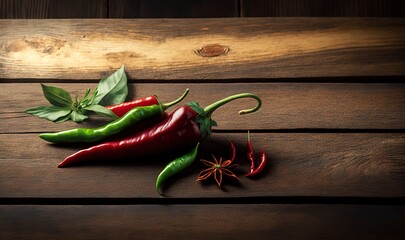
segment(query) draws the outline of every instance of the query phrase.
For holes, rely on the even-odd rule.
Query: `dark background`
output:
[[[405,0],[169,0],[50,0],[0,0],[0,18],[120,18],[199,18],[232,17],[405,17]]]

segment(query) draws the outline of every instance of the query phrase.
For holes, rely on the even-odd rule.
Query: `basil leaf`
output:
[[[92,92],[94,93],[90,96],[89,97],[90,89],[87,90],[89,91],[86,91],[85,97],[80,101],[80,105],[83,109],[84,108],[88,106],[93,104],[94,99],[97,94],[98,91],[97,88]]]
[[[98,93],[94,100],[93,104],[104,105],[102,106],[113,105],[118,104],[124,102],[128,94],[127,82],[127,78],[125,74],[124,65],[122,67],[110,76],[106,78],[101,79],[98,86]]]
[[[102,116],[104,116],[109,117],[114,119],[118,118],[116,114],[115,114],[109,109],[100,105],[91,105],[84,108],[86,110],[92,111]]]
[[[84,98],[83,96],[83,100],[87,99],[88,96],[91,90],[92,89],[88,88],[85,93]]]
[[[43,84],[41,84],[45,98],[49,101],[52,105],[62,107],[70,107],[72,104],[72,99],[69,93],[63,89],[51,86],[47,86]]]
[[[31,115],[37,116],[41,118],[44,118],[51,121],[55,121],[62,117],[69,116],[72,110],[70,108],[66,108],[54,106],[41,106],[43,107],[38,107],[26,110],[26,113],[33,114]]]
[[[72,111],[70,115],[70,119],[71,117],[72,121],[77,122],[81,122],[88,118],[88,117],[76,111]]]
[[[60,123],[61,123],[69,120],[70,118],[70,113],[67,115],[59,118],[55,121],[53,122]]]

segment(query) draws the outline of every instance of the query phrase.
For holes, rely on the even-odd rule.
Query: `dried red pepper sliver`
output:
[[[260,150],[260,162],[258,167],[249,173],[244,176],[249,177],[253,177],[259,175],[265,168],[267,164],[267,158],[265,152],[262,150]]]
[[[236,149],[234,145],[230,139],[229,138],[228,136],[229,141],[228,146],[230,155],[230,159],[229,159],[231,162],[232,164],[235,160],[236,156]]]
[[[252,145],[250,138],[250,132],[248,131],[247,151],[247,157],[250,163],[250,172],[247,174],[244,175],[247,177],[251,177],[256,176],[262,172],[266,166],[267,164],[267,158],[265,152],[262,150],[260,150],[260,160],[259,165],[256,169],[255,164],[255,160],[254,153]]]
[[[246,156],[250,163],[250,173],[252,173],[255,169],[255,160],[254,153],[252,145],[250,138],[250,131],[248,131],[248,139],[246,144],[247,150]]]
[[[248,93],[243,93],[231,96],[216,102],[203,109],[195,102],[186,105],[177,109],[162,121],[155,125],[135,133],[127,138],[117,141],[113,141],[97,145],[87,149],[82,150],[66,158],[58,167],[65,167],[77,163],[85,161],[89,161],[110,160],[124,158],[135,158],[143,156],[162,153],[187,146],[195,146],[201,140],[206,138],[211,133],[211,127],[217,124],[211,119],[211,115],[216,109],[225,104],[236,99],[243,98],[253,98],[257,100],[257,106],[254,108],[240,111],[239,114],[245,114],[257,111],[261,106],[261,99],[256,95]]]

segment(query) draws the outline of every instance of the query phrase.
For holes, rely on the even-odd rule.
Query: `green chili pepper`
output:
[[[158,193],[162,195],[160,188],[164,181],[165,181],[172,176],[182,171],[192,164],[192,163],[196,158],[198,150],[199,144],[199,142],[194,149],[188,153],[183,156],[176,159],[169,163],[161,172],[157,178],[156,183],[156,189]]]
[[[188,89],[187,88],[181,97],[169,103],[165,104],[160,103],[155,105],[136,107],[131,110],[121,117],[101,127],[92,129],[88,128],[80,128],[72,129],[55,133],[44,133],[39,135],[39,137],[47,141],[57,143],[91,142],[96,142],[118,133],[128,127],[144,120],[150,118],[162,115],[166,109],[176,104],[185,98],[188,93]]]

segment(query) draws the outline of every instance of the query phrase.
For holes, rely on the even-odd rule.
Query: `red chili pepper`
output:
[[[134,158],[167,152],[171,150],[187,146],[195,146],[201,140],[205,138],[210,134],[212,126],[216,126],[216,122],[211,119],[212,113],[219,107],[233,100],[241,98],[252,98],[256,99],[258,103],[255,108],[240,111],[239,114],[245,114],[257,111],[261,106],[261,100],[257,95],[246,93],[242,93],[228,97],[212,104],[203,109],[195,101],[177,109],[161,122],[148,128],[142,130],[122,140],[103,143],[80,151],[66,158],[58,167],[65,167],[77,163],[87,161],[109,160],[125,158]]]
[[[236,149],[234,145],[230,139],[229,138],[228,136],[229,141],[228,146],[230,154],[230,159],[229,159],[231,162],[232,164],[235,160],[236,156]]]
[[[128,102],[125,102],[120,104],[109,106],[106,107],[116,114],[119,117],[121,117],[127,113],[127,112],[136,107],[143,106],[148,106],[160,104],[156,96],[150,96],[148,97],[142,98],[133,100]]]
[[[250,168],[250,172],[244,176],[248,177],[252,177],[256,176],[262,172],[266,166],[267,164],[267,158],[265,152],[262,150],[260,150],[260,160],[259,165],[256,169],[255,166],[255,160],[254,153],[251,141],[250,140],[250,132],[248,131],[247,151],[247,157],[251,165]]]
[[[250,162],[250,173],[252,173],[255,169],[255,164],[254,153],[252,145],[250,139],[250,133],[248,130],[248,139],[246,144],[247,148],[247,157]]]
[[[245,175],[247,177],[253,177],[259,175],[265,168],[267,164],[267,158],[265,153],[262,149],[260,152],[260,162],[258,167],[251,172]]]

